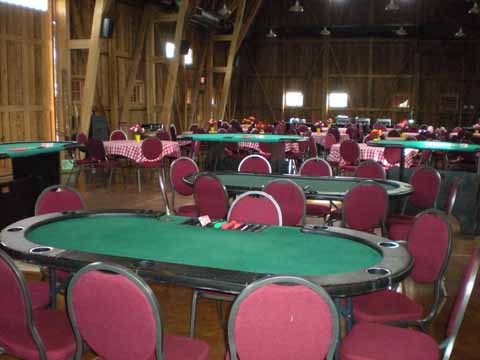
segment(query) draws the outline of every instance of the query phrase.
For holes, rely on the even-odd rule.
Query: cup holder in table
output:
[[[25,228],[21,226],[15,226],[17,227],[12,227],[7,229],[6,231],[9,232],[16,232],[23,231]]]
[[[400,246],[397,242],[391,241],[390,241],[379,242],[379,246],[386,248],[398,248]]]
[[[392,274],[390,273],[392,272],[388,269],[381,267],[371,267],[367,269],[366,268],[366,272],[372,275],[383,276]]]
[[[35,247],[30,249],[29,251],[30,253],[39,254],[45,253],[49,252],[53,250],[53,248],[48,246],[38,246],[40,247]]]
[[[154,266],[155,262],[151,260],[142,260],[138,262],[137,262],[136,266],[139,268],[147,269]]]

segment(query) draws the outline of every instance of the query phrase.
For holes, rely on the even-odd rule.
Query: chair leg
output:
[[[165,206],[165,211],[167,215],[171,215],[170,207],[169,206],[168,197],[164,180],[164,175],[163,177],[164,172],[162,168],[160,168],[158,172],[158,176],[160,188],[163,199]]]
[[[112,182],[114,172],[114,168],[112,167],[110,170],[110,174],[108,184],[108,188],[110,191]]]
[[[55,270],[53,268],[49,268],[48,270],[49,274],[49,281],[50,299],[49,308],[54,309],[56,308],[57,304],[57,283]]]
[[[137,168],[137,177],[138,191],[140,192],[142,191],[141,184],[141,177],[140,170],[141,169]]]
[[[194,337],[196,321],[196,312],[198,297],[199,292],[195,288],[192,298],[191,310],[190,327],[190,337]]]
[[[224,320],[223,314],[222,301],[218,300],[216,300],[216,308],[218,320],[221,327],[225,332],[226,329],[226,323]]]

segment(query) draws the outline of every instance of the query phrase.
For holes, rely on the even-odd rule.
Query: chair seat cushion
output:
[[[323,217],[329,213],[330,213],[331,209],[332,208],[328,205],[321,204],[315,203],[307,203],[307,215]]]
[[[388,237],[393,240],[407,240],[408,234],[413,224],[405,223],[398,223],[396,224],[391,224],[388,230]]]
[[[203,341],[194,338],[175,335],[165,334],[164,336],[163,343],[164,345],[163,352],[165,356],[165,360],[209,360],[209,349],[207,344]]]
[[[423,307],[416,303],[406,296],[404,294],[389,290],[384,290],[364,295],[353,297],[353,317],[356,322],[380,322],[382,323],[396,321],[405,321],[421,319],[423,314]]]
[[[418,331],[380,324],[370,323],[360,323],[355,325],[349,333],[343,340],[339,351],[341,360],[407,360],[436,360],[440,358],[438,344],[428,335]]]
[[[188,204],[190,205],[185,205],[181,206],[175,211],[176,215],[190,217],[196,217],[197,215],[197,210],[195,205],[193,204]]]
[[[49,360],[63,360],[69,358],[74,354],[76,347],[75,341],[67,315],[64,311],[52,310],[45,310],[41,309],[33,312],[33,317],[36,328],[42,340],[47,352],[47,356]],[[28,331],[19,331],[17,326],[10,326],[4,323],[2,326],[5,330],[0,333],[0,342],[7,350],[7,352],[24,359],[35,360],[39,359],[38,350],[33,340]],[[7,331],[8,327],[11,328]]]
[[[37,281],[33,281],[26,284],[31,298],[32,304],[32,309],[35,310],[48,307],[50,300],[49,285],[47,282]]]

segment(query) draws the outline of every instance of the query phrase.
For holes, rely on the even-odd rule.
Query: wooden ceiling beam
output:
[[[250,13],[248,17],[246,19],[241,29],[237,45],[237,49],[236,50],[238,51],[242,44],[257,14],[263,2],[263,0],[253,0],[255,1],[251,7]]]

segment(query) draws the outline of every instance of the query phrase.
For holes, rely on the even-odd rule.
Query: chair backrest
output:
[[[199,128],[198,124],[194,124],[196,123],[192,124],[191,124],[189,128],[189,131],[195,132],[194,131]]]
[[[463,276],[463,280],[461,286],[460,291],[456,299],[449,318],[447,329],[447,339],[443,342],[445,345],[443,360],[448,360],[452,353],[456,337],[457,336],[471,296],[476,282],[480,264],[480,248],[476,248],[471,255]]]
[[[311,134],[309,137],[309,145],[308,149],[309,153],[308,155],[311,157],[316,157],[318,156],[318,152],[317,145],[315,139]]]
[[[260,155],[256,154],[251,155],[247,156],[240,162],[238,169],[239,172],[260,173],[267,173],[267,174],[272,172],[270,163],[266,158]]]
[[[387,133],[387,137],[399,137],[401,136],[399,131],[395,129],[392,130],[391,130]]]
[[[67,211],[84,210],[86,207],[84,202],[79,192],[71,187],[63,185],[54,185],[44,189],[38,197],[35,206],[35,215],[41,215],[49,213]]]
[[[155,135],[159,140],[170,141],[171,139],[170,133],[164,130],[158,130]]]
[[[124,130],[118,129],[113,131],[112,132],[110,135],[110,141],[120,141],[127,140],[128,138],[128,137]]]
[[[89,138],[87,144],[87,151],[89,156],[92,161],[104,161],[107,159],[105,149],[102,141],[94,138]]]
[[[228,323],[228,340],[231,359],[281,360],[300,359],[304,360],[323,359],[332,360],[339,337],[339,323],[338,314],[332,300],[324,289],[302,278],[287,276],[277,276],[256,281],[245,288],[236,299],[231,310]]]
[[[415,261],[414,267],[411,274],[412,279],[419,283],[433,283],[442,277],[447,265],[449,256],[451,251],[451,229],[448,220],[443,212],[435,209],[430,209],[424,211],[417,215],[408,235],[407,246]]]
[[[436,169],[423,167],[414,171],[410,179],[410,183],[414,188],[414,192],[408,197],[408,202],[417,208],[421,209],[434,208],[436,204],[436,202],[441,186],[441,177],[439,173]]]
[[[285,134],[286,130],[286,123],[284,121],[279,121],[275,127],[275,133],[277,134],[281,134],[281,135]]]
[[[260,191],[250,191],[244,193],[236,198],[229,209],[228,216],[228,220],[235,220],[239,222],[246,223],[273,225],[277,225],[282,226],[283,224],[282,213],[279,205],[271,195]]]
[[[185,183],[183,179],[185,177],[199,172],[199,168],[195,161],[188,157],[180,157],[173,161],[170,167],[170,179],[173,191],[177,193],[184,196],[188,196],[193,194],[193,187]]]
[[[358,138],[358,131],[356,127],[350,126],[352,127],[350,127],[346,129],[346,133],[349,137],[351,140],[355,140],[355,142]]]
[[[271,124],[269,124],[265,129],[265,133],[273,134],[275,131],[275,126]]]
[[[67,307],[77,343],[77,356],[83,351],[83,340],[100,357],[106,359],[128,360],[133,359],[163,359],[162,352],[162,332],[159,307],[153,292],[143,280],[128,269],[118,265],[99,263],[93,263],[81,269],[70,281],[67,292]]]
[[[365,160],[367,161],[362,161],[356,169],[354,173],[354,177],[374,179],[379,179],[383,180],[386,179],[386,172],[383,166],[379,163],[372,160]]]
[[[328,134],[333,134],[336,140],[336,142],[339,142],[340,140],[340,131],[336,128],[333,127],[328,130]]]
[[[384,188],[380,185],[372,181],[365,181],[352,187],[347,193],[344,198],[342,209],[342,226],[356,230],[368,232],[372,232],[375,228],[380,227],[384,230],[385,218],[388,212],[388,196]]]
[[[81,132],[79,132],[76,136],[76,141],[78,142],[86,145],[88,142],[88,137],[85,133]]]
[[[386,147],[384,150],[384,157],[388,164],[392,165],[399,164],[401,159],[401,154],[402,148],[398,147]]]
[[[299,185],[292,181],[287,179],[278,179],[272,181],[265,185],[263,191],[271,195],[276,200],[280,207],[282,215],[283,226],[292,226],[303,225],[304,223],[306,211],[306,201],[304,191]]]
[[[324,144],[324,148],[327,150],[330,150],[331,147],[338,142],[334,134],[330,133],[327,133]]]
[[[198,210],[199,216],[207,215],[212,219],[225,219],[227,215],[229,206],[228,199],[229,201],[228,194],[225,187],[218,178],[212,173],[205,172],[198,175],[195,180],[193,188],[194,194],[195,204]]]
[[[349,164],[353,164],[357,163],[360,158],[360,150],[359,146],[357,142],[353,140],[346,140],[340,144],[340,154],[345,163]]]
[[[26,281],[12,259],[2,250],[0,250],[0,287],[1,291],[0,302],[0,331],[2,338],[11,338],[12,340],[29,339],[33,340],[38,350],[39,359],[47,359],[45,347],[34,324],[31,300]]]
[[[316,157],[312,158],[306,160],[301,166],[299,170],[299,175],[304,176],[332,176],[333,172],[331,166],[326,160],[321,158]]]
[[[458,187],[459,187],[461,181],[460,179],[455,177],[456,178],[453,178],[450,184],[449,190],[443,211],[448,215],[452,213],[455,203],[458,191]]]
[[[141,145],[142,153],[143,157],[148,160],[154,160],[159,158],[162,153],[162,144],[161,140],[156,137],[151,137],[144,140]]]
[[[176,128],[174,124],[171,124],[169,128],[170,136],[170,137],[172,141],[176,141],[177,139],[177,132]]]

